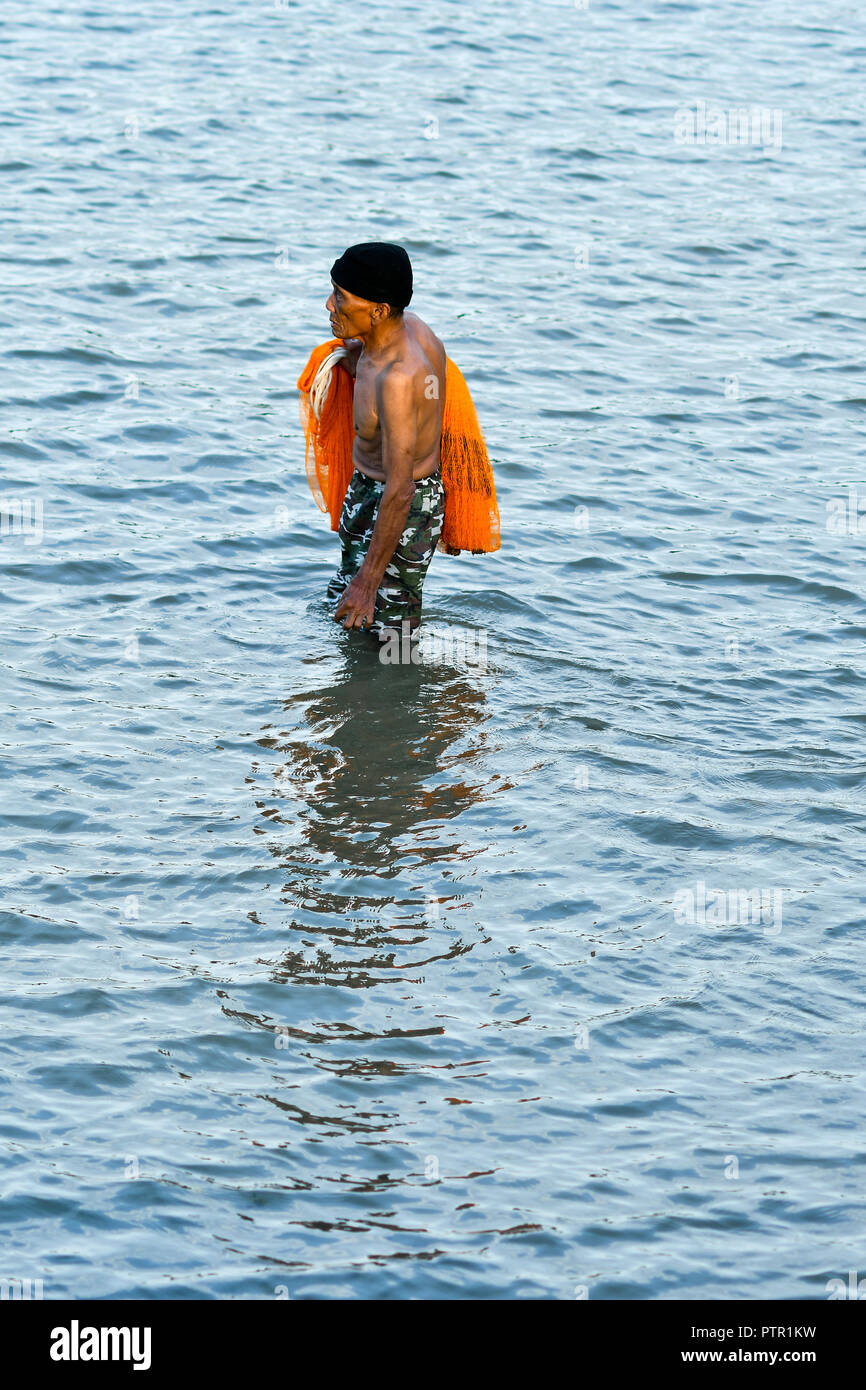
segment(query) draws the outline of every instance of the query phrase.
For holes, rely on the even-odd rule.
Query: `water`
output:
[[[862,19],[855,4],[589,4],[341,6],[303,3],[9,3],[3,29],[3,503],[33,503],[33,527],[3,534],[3,991],[3,1277],[44,1279],[45,1298],[826,1298],[826,1281],[862,1267],[861,867],[864,708],[863,355]],[[470,381],[495,463],[504,545],[487,558],[435,556],[424,593],[427,630],[444,641],[421,666],[384,667],[367,641],[330,624],[322,598],[337,547],[305,484],[294,382],[311,345],[327,336],[328,266],[347,243],[373,236],[402,241],[415,261],[416,301]],[[701,102],[782,112],[782,145],[683,144],[675,113]],[[754,891],[766,910],[700,921],[700,895]],[[448,634],[487,640],[485,663],[447,654]]]

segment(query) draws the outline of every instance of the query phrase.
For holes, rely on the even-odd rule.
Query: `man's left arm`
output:
[[[368,627],[372,625],[377,591],[404,529],[416,488],[413,475],[417,441],[417,416],[412,375],[393,366],[381,379],[377,393],[385,483],[369,548],[361,567],[344,592],[334,615],[347,629],[361,626],[364,618]]]

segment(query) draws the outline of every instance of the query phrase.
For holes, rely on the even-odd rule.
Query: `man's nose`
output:
[[[329,313],[333,312],[335,307],[333,294],[331,295],[326,302],[326,309]]]

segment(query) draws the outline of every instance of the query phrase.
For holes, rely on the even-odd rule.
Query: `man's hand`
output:
[[[357,575],[349,582],[340,599],[334,614],[334,621],[339,622],[348,630],[355,628],[370,628],[373,621],[377,590]]]

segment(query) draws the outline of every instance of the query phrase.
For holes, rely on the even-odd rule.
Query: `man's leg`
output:
[[[341,561],[339,569],[328,584],[327,597],[337,602],[360,567],[368,550],[378,512],[378,504],[385,484],[368,477],[356,469],[352,475],[342,507],[338,532],[341,544]]]
[[[444,490],[440,474],[438,470],[433,476],[418,480],[403,532],[379,586],[374,617],[377,626],[399,628],[402,622],[408,619],[411,629],[417,628],[420,622],[424,579],[441,533],[444,516]]]
[[[412,629],[420,623],[423,582],[441,533],[444,516],[444,489],[439,471],[433,475],[416,481],[416,488],[403,531],[377,591],[373,622],[367,631],[377,632],[385,626],[399,628],[403,620],[408,620]],[[362,564],[370,544],[378,513],[378,507],[385,484],[356,470],[352,476],[341,513],[339,532],[342,550],[341,566],[328,585],[327,594],[330,599],[337,601]]]

